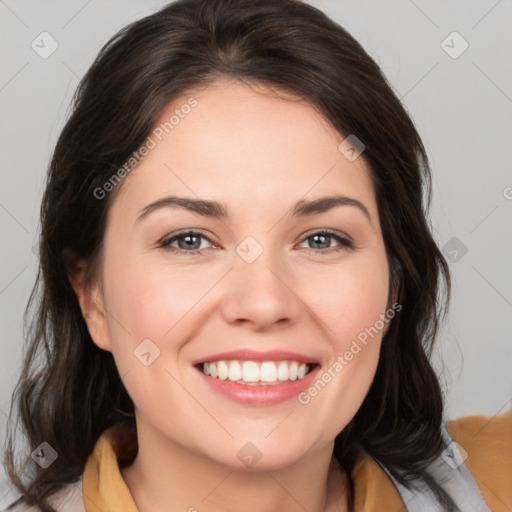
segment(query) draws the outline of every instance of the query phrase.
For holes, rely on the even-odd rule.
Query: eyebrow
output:
[[[153,212],[162,208],[173,208],[184,209],[198,214],[207,217],[218,219],[224,219],[229,217],[228,210],[226,206],[216,201],[203,199],[198,199],[174,196],[170,196],[158,200],[148,205],[141,210],[137,220],[139,221]],[[307,201],[303,199],[299,201],[292,207],[291,212],[292,217],[302,217],[322,213],[330,210],[335,207],[342,206],[349,206],[357,208],[364,214],[368,221],[372,224],[370,213],[364,204],[356,199],[341,195],[335,195]]]

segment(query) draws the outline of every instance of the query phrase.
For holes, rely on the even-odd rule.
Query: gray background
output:
[[[511,161],[512,103],[511,45],[512,7],[511,0],[449,1],[392,0],[384,1],[322,0],[312,2],[350,31],[378,62],[414,120],[430,155],[434,178],[431,218],[435,238],[450,262],[454,285],[450,313],[440,335],[434,361],[446,394],[448,418],[477,413],[494,416],[511,405],[512,319],[512,238],[511,234],[512,185]],[[37,259],[34,249],[38,231],[38,212],[46,168],[53,146],[67,116],[69,102],[79,80],[107,39],[129,22],[157,10],[165,1],[127,0],[121,2],[93,0],[42,1],[0,0],[0,87],[1,129],[0,233],[1,237],[0,274],[1,369],[0,374],[0,441],[3,445],[11,392],[17,379],[22,357],[22,313],[35,278]],[[59,46],[46,60],[30,47],[34,39],[41,52],[51,48],[49,36],[38,36],[46,30]],[[7,487],[0,479],[0,508],[7,503]]]

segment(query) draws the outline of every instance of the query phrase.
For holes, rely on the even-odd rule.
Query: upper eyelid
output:
[[[166,235],[161,239],[159,243],[161,243],[175,239],[181,237],[192,234],[197,236],[198,235],[206,239],[212,243],[216,243],[209,236],[198,230],[194,230],[191,229],[180,232],[170,235]]]
[[[318,233],[325,234],[332,236],[337,236],[341,238],[344,238],[350,241],[352,241],[352,237],[345,233],[341,231],[336,230],[329,228],[316,228],[303,234],[301,239],[303,240]]]

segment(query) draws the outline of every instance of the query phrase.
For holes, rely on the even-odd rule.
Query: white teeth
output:
[[[289,368],[289,379],[291,380],[295,380],[297,379],[298,363],[296,362],[292,362]]]
[[[260,363],[252,361],[243,361],[231,360],[229,361],[220,361],[208,363],[203,363],[202,368],[203,374],[222,380],[227,380],[241,384],[248,384],[265,383],[276,384],[280,382],[291,381],[304,378],[310,369],[310,365],[298,363],[297,361],[281,361],[279,362],[267,361]]]
[[[229,370],[229,375],[228,377],[230,381],[237,381],[241,379],[242,377],[242,370],[241,365],[237,362],[239,361],[233,361],[231,365],[230,363]]]
[[[298,379],[302,379],[306,374],[307,369],[306,369],[305,365],[300,365],[298,368],[297,377]]]
[[[260,379],[260,373],[259,368],[257,363],[252,361],[244,361],[242,368],[242,379],[246,382],[258,382]],[[232,364],[235,362],[233,361],[230,363]]]
[[[280,362],[277,370],[277,377],[279,381],[284,381],[288,380],[289,376],[288,365],[285,361],[281,361],[283,362]]]
[[[277,371],[276,364],[272,362],[264,362],[261,366],[260,375],[260,379],[264,382],[275,382],[277,379]]]
[[[217,365],[218,375],[217,379],[218,378],[221,380],[226,380],[228,377],[229,373],[229,369],[225,362],[223,361],[219,361]]]

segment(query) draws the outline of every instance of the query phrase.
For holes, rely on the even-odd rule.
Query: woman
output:
[[[151,511],[168,510],[248,511],[497,510],[511,502],[506,476],[511,464],[503,457],[510,442],[510,413],[498,418],[469,417],[445,424],[441,389],[428,359],[443,310],[437,300],[442,283],[448,302],[450,282],[448,268],[429,231],[421,195],[429,184],[429,166],[420,137],[374,61],[346,31],[311,6],[293,0],[180,0],[123,29],[104,48],[80,84],[72,113],[55,147],[42,206],[41,270],[32,302],[38,308],[23,369],[13,400],[31,446],[28,477],[16,463],[12,436],[5,456],[10,477],[23,495],[11,510]]]

